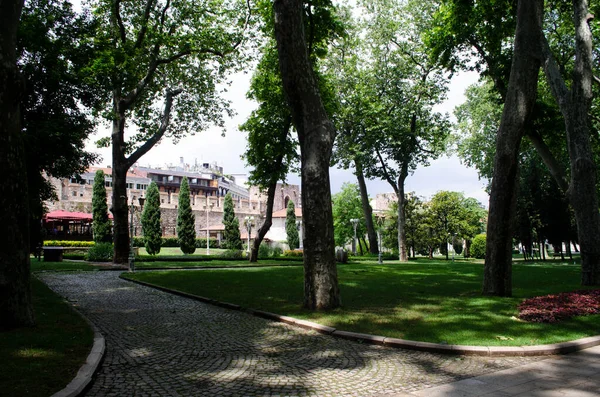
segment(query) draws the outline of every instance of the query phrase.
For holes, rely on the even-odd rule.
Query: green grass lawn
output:
[[[49,396],[62,389],[72,380],[90,352],[93,341],[93,333],[88,324],[65,303],[62,298],[55,294],[39,280],[32,276],[32,295],[36,321],[36,327],[15,329],[10,331],[0,331],[0,395],[9,396]]]
[[[183,256],[183,253],[179,247],[161,247],[161,251],[156,256]],[[200,256],[206,256],[206,247],[202,248],[196,248],[195,252],[189,255]],[[219,255],[226,251],[225,249],[210,248],[210,255]],[[139,247],[139,255],[148,255],[145,247]]]
[[[263,310],[313,321],[343,330],[374,334],[413,340],[453,344],[478,345],[534,345],[567,341],[600,333],[600,316],[581,317],[557,324],[542,324],[526,323],[516,319],[518,305],[524,298],[553,293],[580,289],[580,266],[556,262],[518,262],[513,267],[513,298],[486,297],[481,295],[483,264],[473,261],[450,261],[417,259],[405,264],[378,264],[374,261],[338,266],[338,272],[343,308],[328,312],[310,312],[301,308],[303,289],[303,270],[301,266],[242,269],[214,269],[195,272],[185,271],[168,271],[127,274],[127,277],[246,307]]]
[[[39,261],[36,259],[31,259],[30,266],[32,272],[41,271],[77,271],[81,270],[88,271],[97,270],[101,267],[90,263],[80,261],[74,262],[70,261],[56,262],[51,262]]]

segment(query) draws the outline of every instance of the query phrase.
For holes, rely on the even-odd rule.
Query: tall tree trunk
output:
[[[593,16],[588,13],[588,0],[573,0],[574,22],[576,31],[575,38],[575,65],[571,90],[568,89],[555,62],[545,37],[540,37],[544,56],[544,68],[547,79],[564,117],[567,135],[567,144],[570,160],[571,178],[567,195],[574,210],[581,253],[582,274],[581,279],[582,285],[600,285],[600,218],[596,188],[596,168],[591,149],[588,120],[592,96],[592,38],[589,22]]]
[[[333,309],[341,306],[334,249],[335,249],[329,173],[329,166],[335,132],[334,126],[329,119],[322,102],[318,85],[308,55],[303,22],[303,2],[299,0],[274,0],[275,29],[282,80],[284,89],[298,135],[301,149],[302,199],[304,232],[304,307],[313,310]]]
[[[125,157],[124,128],[124,115],[120,115],[113,121],[112,140],[112,206],[111,210],[114,222],[113,229],[114,254],[113,259],[113,264],[124,264],[128,263],[129,251],[129,232],[128,205],[126,183],[126,177],[128,169]]]
[[[31,303],[30,282],[29,239],[29,207],[26,165],[20,122],[20,104],[22,89],[22,82],[17,69],[16,36],[23,4],[23,0],[0,0],[0,168],[3,173],[3,180],[0,186],[0,246],[0,328],[9,328],[34,325],[34,317]]]
[[[377,236],[373,221],[372,208],[370,204],[366,186],[362,164],[356,157],[354,161],[361,199],[369,243],[369,252],[372,254],[378,254]]]
[[[489,218],[487,231],[483,289],[485,295],[512,296],[512,247],[513,225],[515,214],[517,190],[518,159],[520,143],[525,131],[525,126],[532,112],[536,99],[541,56],[539,52],[539,42],[541,34],[544,0],[520,0],[518,4],[514,51],[508,88],[502,119],[497,138],[492,185],[490,196]]]
[[[260,245],[272,225],[272,216],[275,196],[276,192],[277,182],[276,180],[269,185],[267,193],[267,199],[266,214],[265,221],[259,229],[257,235],[254,240],[251,252],[249,261],[255,263],[258,259],[258,253]]]
[[[407,248],[406,239],[406,226],[405,206],[404,179],[402,175],[398,179],[398,188],[396,193],[397,195],[398,211],[397,209],[398,221],[398,238],[399,258],[400,262],[407,262],[408,260]]]

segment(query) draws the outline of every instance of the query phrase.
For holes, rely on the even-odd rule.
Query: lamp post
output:
[[[247,242],[248,240],[247,250],[248,256],[250,253],[250,240],[252,225],[254,218],[253,216],[246,216],[245,219],[245,223],[247,228],[248,234],[248,235]]]
[[[379,215],[376,215],[377,230],[378,244],[378,263],[382,265],[382,251],[381,234],[381,230],[383,221],[383,217]]]
[[[214,205],[213,203],[208,204],[208,195],[207,197],[207,204],[204,206],[206,211],[206,254],[210,256],[210,247],[209,238],[210,234],[209,229],[209,211],[211,211]]]
[[[300,220],[296,220],[296,226],[298,231],[299,237],[299,249],[302,250],[303,250],[303,246],[302,229],[302,223]]]
[[[133,240],[134,238],[134,217],[135,207],[134,205],[136,197],[133,196],[131,201],[130,208],[130,244],[129,261],[128,265],[130,273],[135,271],[135,257]],[[139,197],[138,201],[140,205],[140,213],[143,209],[143,206],[145,201],[145,197]]]
[[[353,255],[356,255],[357,237],[357,228],[359,221],[359,219],[350,219],[351,224],[352,223],[354,231],[354,236],[353,240],[352,249]]]

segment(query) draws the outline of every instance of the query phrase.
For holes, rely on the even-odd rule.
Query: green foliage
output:
[[[113,256],[113,243],[96,243],[95,245],[90,247],[85,256],[86,261],[103,262],[107,262],[112,260]]]
[[[160,197],[158,187],[156,183],[153,180],[148,187],[146,194],[146,199],[141,221],[144,240],[144,244],[148,254],[152,255],[159,254],[162,242],[161,214],[160,209]]]
[[[194,254],[196,247],[195,217],[193,213],[190,202],[190,191],[187,177],[184,177],[181,183],[178,204],[177,228],[177,232],[180,248],[184,254]]]
[[[293,201],[289,200],[287,207],[285,229],[286,229],[287,241],[288,245],[291,250],[297,249],[299,246],[299,235],[296,223],[295,206]]]
[[[243,251],[240,249],[225,249],[227,250],[223,252],[218,256],[224,259],[232,259],[230,260],[238,259],[242,259],[244,256]]]
[[[260,259],[264,259],[273,256],[273,252],[269,245],[265,244],[261,244],[259,247],[258,254],[258,258]]]
[[[112,223],[109,219],[108,214],[107,197],[105,183],[105,175],[102,170],[98,170],[95,175],[94,180],[92,202],[93,226],[93,233],[94,241],[99,243],[102,242],[110,242],[112,238]]]
[[[276,246],[272,248],[272,256],[276,258],[282,256],[283,252],[282,248],[280,246]]]
[[[353,225],[350,220],[353,219],[358,219],[360,220],[357,226],[357,237],[366,235],[366,228],[363,220],[364,216],[360,194],[358,185],[349,183],[344,183],[340,192],[332,195],[332,209],[334,221],[334,228],[335,242],[336,246],[344,247],[354,236],[354,232]]]
[[[284,250],[283,252],[283,256],[286,257],[303,257],[303,250],[296,249],[294,250]]]
[[[486,234],[480,234],[476,236],[475,236],[473,240],[470,248],[471,254],[474,258],[480,259],[484,259],[485,258],[486,246]]]
[[[223,222],[225,229],[223,235],[222,248],[229,250],[241,250],[243,245],[241,239],[240,234],[239,221],[235,214],[232,197],[230,193],[227,193],[224,200],[223,213]]]
[[[95,245],[95,242],[91,241],[82,241],[62,240],[46,240],[43,245],[51,247],[51,246],[74,247],[91,247]]]
[[[217,238],[211,237],[209,239],[209,248],[220,248],[219,240]],[[196,238],[196,248],[206,248],[206,238]]]

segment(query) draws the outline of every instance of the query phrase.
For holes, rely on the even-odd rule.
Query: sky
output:
[[[182,156],[185,163],[216,163],[224,168],[225,173],[235,175],[239,184],[250,171],[241,157],[246,148],[246,134],[238,130],[238,126],[244,122],[252,110],[256,108],[256,103],[246,98],[246,93],[249,87],[251,73],[233,75],[233,83],[226,96],[232,103],[237,115],[227,120],[225,137],[221,135],[221,129],[215,127],[180,140],[177,144],[165,139],[142,157],[138,164],[142,166],[163,167],[168,164],[178,164]],[[467,197],[474,197],[487,207],[489,198],[485,190],[486,181],[479,180],[476,170],[464,167],[456,156],[445,157],[432,161],[429,167],[420,167],[407,178],[405,192],[413,192],[427,199],[440,190],[446,190],[463,192]],[[447,100],[439,106],[438,111],[452,114],[454,107],[464,102],[464,92],[467,87],[477,81],[478,77],[476,73],[459,73],[452,79]],[[111,135],[107,126],[100,126],[95,134],[89,139],[86,146],[89,150],[100,154],[102,158],[98,165],[106,166],[111,164],[111,156],[110,149],[97,149],[94,143],[97,139]],[[356,179],[350,170],[331,168],[330,173],[332,193],[338,193],[345,182],[356,183]],[[394,191],[387,182],[380,180],[366,181],[370,197],[380,194]],[[293,184],[300,184],[300,175],[289,175],[287,182]]]

